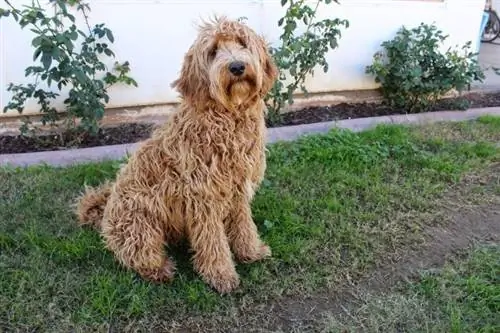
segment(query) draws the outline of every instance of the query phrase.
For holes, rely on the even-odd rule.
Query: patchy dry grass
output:
[[[374,130],[357,134],[346,131],[333,131],[327,135],[304,138],[296,142],[274,144],[270,148],[266,178],[253,205],[254,216],[264,238],[273,249],[273,259],[265,262],[236,267],[242,278],[242,287],[232,295],[221,297],[208,288],[193,272],[184,246],[173,252],[179,271],[172,285],[154,285],[140,279],[132,272],[122,269],[105,249],[97,233],[77,227],[69,205],[85,184],[96,184],[115,175],[119,162],[83,165],[66,168],[34,167],[24,169],[0,169],[0,330],[43,331],[106,330],[111,326],[117,329],[128,327],[140,330],[155,326],[171,326],[185,318],[207,313],[244,316],[239,311],[287,296],[299,296],[330,287],[347,278],[354,279],[369,270],[377,259],[385,254],[421,238],[421,231],[426,225],[438,223],[432,210],[434,202],[446,188],[455,183],[466,173],[481,169],[500,158],[498,146],[498,118],[487,117],[475,122],[427,127],[416,129],[392,126],[381,126]]]
[[[323,332],[446,332],[458,333],[469,332],[493,333],[500,331],[500,244],[479,246],[459,260],[447,263],[443,269],[425,271],[417,282],[406,285],[405,289],[397,292],[378,295],[364,294],[359,307],[347,315],[328,319]]]
[[[470,142],[495,142],[500,143],[500,117],[490,116],[484,116],[473,122],[465,122],[447,123],[445,127],[439,123],[413,129],[415,133],[420,138],[429,140],[437,146],[441,144],[453,142],[459,143]]]

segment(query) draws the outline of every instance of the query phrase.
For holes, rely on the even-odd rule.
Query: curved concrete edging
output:
[[[500,107],[470,109],[466,111],[445,111],[406,115],[398,115],[375,117],[351,119],[274,128],[268,129],[268,142],[271,143],[281,141],[292,141],[304,135],[325,133],[334,128],[338,128],[349,129],[356,132],[366,130],[374,127],[380,124],[417,124],[434,123],[444,121],[459,121],[472,120],[484,115],[491,115],[500,116]],[[132,144],[126,144],[96,147],[66,150],[13,154],[0,154],[0,166],[26,166],[38,164],[45,164],[55,166],[65,166],[78,163],[82,163],[97,162],[107,160],[118,160],[133,152],[140,143],[134,143]]]

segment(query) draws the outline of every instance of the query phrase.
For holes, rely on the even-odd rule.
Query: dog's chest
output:
[[[218,163],[221,168],[232,174],[232,178],[244,178],[256,168],[261,158],[261,153],[263,149],[263,131],[257,122],[248,122],[236,123],[233,131],[227,131],[221,138],[222,140],[215,146],[211,156],[207,156],[211,163]]]
[[[229,135],[223,147],[218,151],[224,162],[245,168],[252,168],[254,159],[256,159],[261,147],[260,147],[262,140],[256,128],[252,128],[252,130],[246,129],[238,129],[233,133]]]

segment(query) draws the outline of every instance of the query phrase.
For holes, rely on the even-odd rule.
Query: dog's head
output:
[[[256,97],[263,98],[272,87],[278,75],[278,71],[269,53],[266,41],[245,24],[222,17],[209,22],[204,22],[199,29],[199,35],[186,54],[179,78],[171,84],[176,88],[186,100],[202,102],[203,98],[210,98],[221,104],[228,109],[235,109]]]

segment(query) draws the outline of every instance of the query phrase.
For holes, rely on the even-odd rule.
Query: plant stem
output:
[[[310,28],[312,24],[313,19],[314,19],[321,0],[318,0],[316,4],[315,8],[313,12],[312,18],[309,22],[308,27],[307,25],[306,32],[305,31],[306,35],[308,33]]]
[[[5,3],[13,10],[17,12],[19,11],[11,4],[9,0],[4,0]]]

